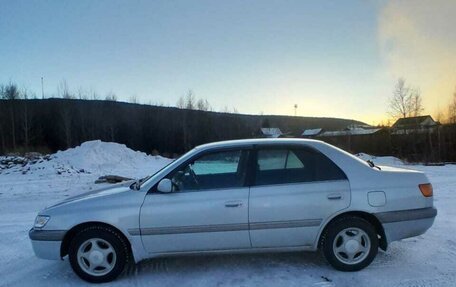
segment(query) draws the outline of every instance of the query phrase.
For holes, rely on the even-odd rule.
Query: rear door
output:
[[[148,194],[141,209],[140,222],[140,231],[143,243],[149,254],[158,253],[165,253],[250,248],[250,243],[248,227],[248,200],[249,188],[245,186],[246,164],[249,152],[245,150],[234,150],[214,152],[198,156],[169,174],[167,178],[171,179],[175,187],[173,192],[165,194],[154,192]]]
[[[320,227],[324,219],[336,212],[349,206],[350,200],[350,190],[349,183],[344,173],[329,159],[319,152],[310,148],[291,146],[284,146],[280,147],[263,147],[256,150],[254,169],[254,181],[250,191],[250,202],[249,219],[252,247],[278,247],[309,246],[313,245]]]

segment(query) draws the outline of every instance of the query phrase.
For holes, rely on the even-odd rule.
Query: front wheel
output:
[[[114,280],[124,269],[127,263],[129,255],[127,243],[116,231],[106,227],[100,226],[93,226],[84,229],[77,234],[72,241],[69,248],[69,257],[70,263],[74,271],[80,278],[89,282],[96,283],[108,282]]]
[[[357,271],[363,269],[371,263],[375,257],[378,251],[378,238],[374,227],[367,221],[361,218],[355,217],[345,217],[330,224],[323,235],[321,246],[326,260],[335,268],[342,271]]]

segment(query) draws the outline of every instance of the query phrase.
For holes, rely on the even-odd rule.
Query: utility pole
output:
[[[43,77],[41,77],[41,81],[42,91],[42,99],[44,99],[44,81]]]
[[[294,116],[297,116],[297,111],[298,105],[296,104],[294,104]]]

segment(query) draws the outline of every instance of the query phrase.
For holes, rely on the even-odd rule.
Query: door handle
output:
[[[240,207],[242,206],[242,202],[240,201],[227,201],[229,202],[225,202],[225,207]]]
[[[342,198],[342,195],[338,193],[335,193],[327,195],[327,198],[330,200],[338,200]]]

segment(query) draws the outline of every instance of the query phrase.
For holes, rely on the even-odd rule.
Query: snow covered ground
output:
[[[107,285],[114,286],[317,286],[456,286],[456,165],[434,166],[411,165],[405,167],[426,172],[434,186],[435,194],[435,204],[439,211],[434,226],[424,235],[391,244],[387,252],[381,252],[369,267],[357,273],[344,273],[332,269],[318,253],[298,253],[203,256],[157,259],[142,262],[115,281]],[[171,160],[130,150],[123,145],[94,141],[85,143],[79,147],[54,154],[49,160],[12,168],[0,170],[0,286],[87,286],[72,271],[68,261],[49,261],[35,258],[28,237],[28,232],[39,210],[62,199],[100,187],[92,182],[101,175],[112,174],[138,178],[154,172]],[[360,155],[365,159],[372,159],[376,164],[385,165],[404,166],[402,162],[392,157],[373,158],[367,155]]]

